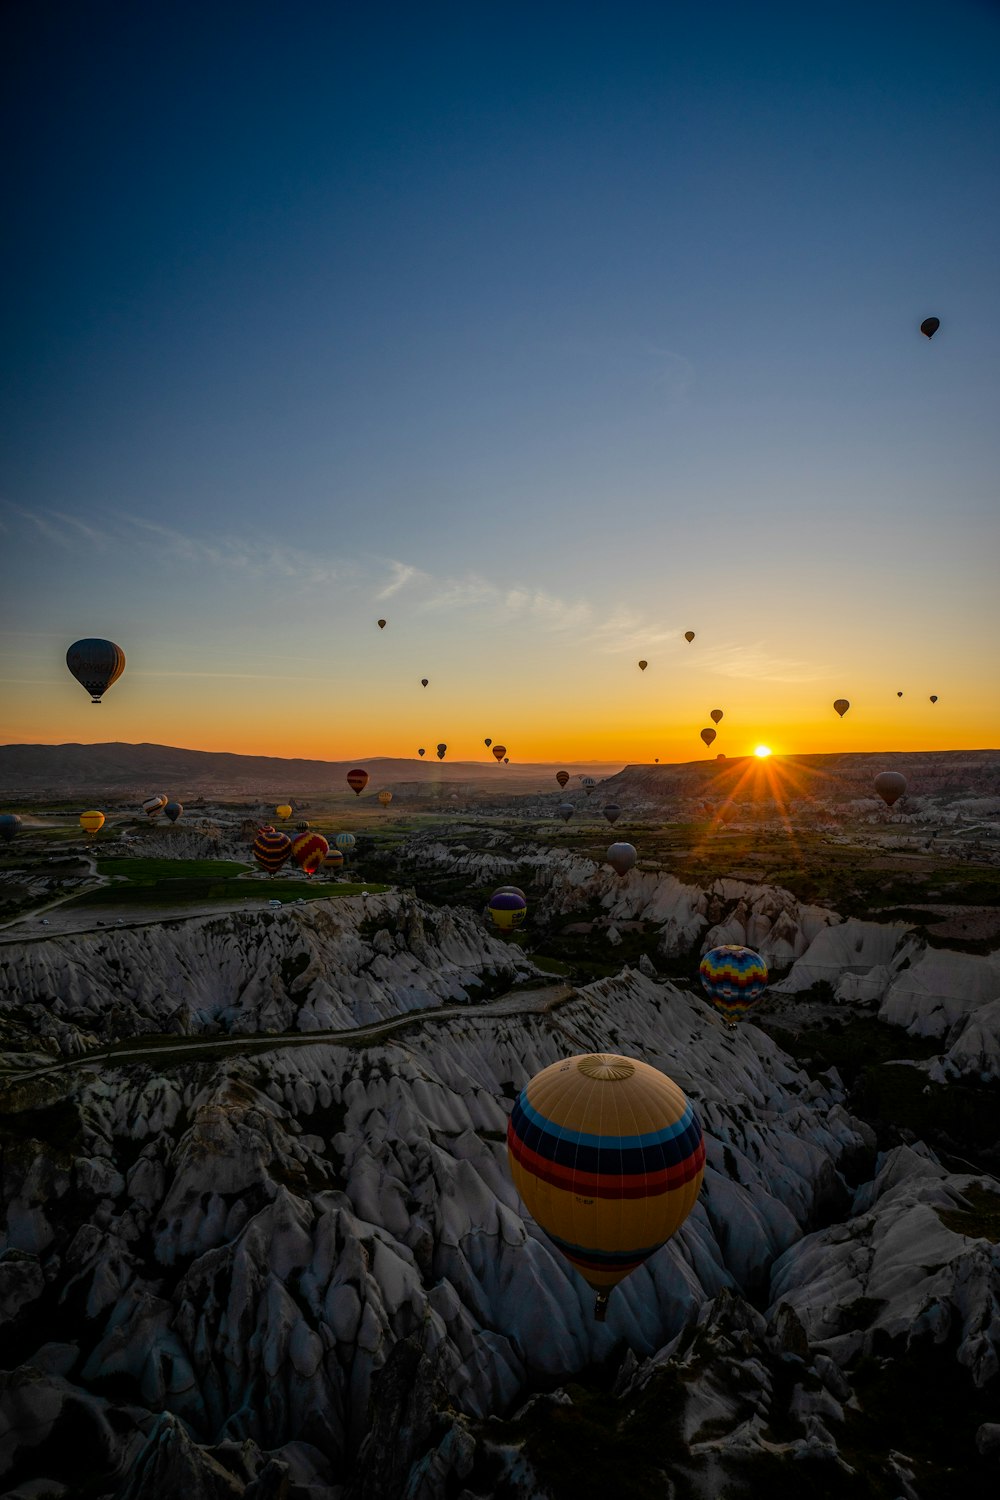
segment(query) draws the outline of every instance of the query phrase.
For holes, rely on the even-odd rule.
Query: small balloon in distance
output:
[[[103,694],[118,680],[125,668],[126,660],[124,651],[114,642],[101,638],[83,638],[73,643],[67,650],[66,661],[69,671],[90,695],[93,704],[99,705]]]
[[[843,717],[850,708],[850,701],[842,698],[834,701],[833,708],[840,717]]]
[[[940,320],[936,317],[931,316],[923,320],[920,325],[920,331],[926,338],[930,340],[938,330],[940,326]]]
[[[710,746],[717,736],[717,732],[714,728],[706,727],[700,731],[700,735],[706,746]]]

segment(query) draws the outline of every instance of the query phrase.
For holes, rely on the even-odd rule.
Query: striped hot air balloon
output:
[[[276,831],[272,826],[268,825],[259,829],[253,843],[252,850],[255,860],[264,870],[273,875],[287,859],[291,852],[292,842],[286,834]]]
[[[318,833],[307,829],[297,834],[291,843],[291,854],[293,858],[306,875],[311,877],[322,865],[329,850],[329,844],[326,838]]]
[[[492,748],[492,754],[498,763],[502,761],[506,753],[506,747],[502,745],[494,745]]]
[[[79,821],[81,828],[90,835],[96,834],[103,826],[105,822],[105,814],[99,810],[91,810],[80,814]]]
[[[510,931],[522,924],[526,915],[526,901],[523,895],[511,891],[499,890],[492,895],[488,904],[491,917],[496,927],[503,932]]]
[[[334,840],[336,847],[342,851],[345,856],[355,847],[356,839],[354,835],[348,832],[343,832],[336,835]]]
[[[329,849],[323,861],[323,867],[325,870],[342,868],[344,864],[344,855],[340,850],[334,847]]]
[[[568,772],[564,770],[560,770],[556,774],[555,778],[561,789],[568,784],[570,777]]]
[[[168,800],[167,796],[163,794],[154,794],[145,800],[141,806],[142,810],[151,821],[161,815],[167,806]]]
[[[659,1249],[680,1228],[696,1202],[704,1172],[705,1150],[700,1120],[680,1088],[664,1074],[639,1059],[603,1054],[575,1056],[548,1066],[530,1081],[516,1100],[508,1127],[508,1153],[514,1184],[530,1213],[551,1241],[598,1294],[595,1316],[603,1321],[611,1289]]]
[[[347,782],[356,795],[360,795],[369,781],[369,774],[363,768],[353,768],[347,775]]]
[[[768,970],[762,958],[752,950],[742,945],[722,945],[711,950],[702,958],[699,971],[702,985],[712,1004],[722,1016],[729,1029],[735,1030],[737,1024],[759,1000],[768,983]]]

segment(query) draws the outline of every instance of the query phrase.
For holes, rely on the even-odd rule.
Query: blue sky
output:
[[[392,606],[395,662],[453,685],[455,712],[516,660],[526,703],[504,682],[522,742],[547,740],[554,704],[580,734],[595,711],[633,712],[612,689],[621,659],[661,656],[656,734],[685,738],[691,713],[678,633],[697,626],[708,690],[726,684],[791,723],[791,693],[878,692],[883,671],[949,677],[941,700],[970,706],[996,653],[1000,112],[1000,7],[963,0],[951,4],[451,6],[15,4],[5,10],[6,199],[16,210],[2,246],[8,351],[0,521],[19,562],[4,604],[11,738],[96,738],[85,704],[68,700],[57,642],[93,632],[119,640],[181,741],[223,747],[227,717],[185,717],[192,673],[211,669],[246,749],[256,676],[298,676],[324,699],[305,753],[352,753],[338,697],[384,729],[372,684],[387,645],[357,627]],[[146,698],[120,710],[113,738],[157,738]],[[930,312],[943,320],[932,345],[916,329]]]

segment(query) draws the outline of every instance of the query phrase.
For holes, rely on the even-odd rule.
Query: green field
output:
[[[163,879],[151,883],[114,885],[83,894],[63,904],[64,909],[167,908],[192,905],[235,904],[245,901],[261,902],[271,900],[290,902],[298,899],[341,898],[365,892],[379,893],[389,888],[385,885],[371,882],[320,882],[303,879],[248,880],[236,878],[208,878]]]
[[[252,867],[248,864],[222,860],[176,860],[164,858],[127,858],[97,859],[97,869],[102,876],[123,877],[133,885],[152,885],[164,881],[202,878],[216,880],[237,876]]]

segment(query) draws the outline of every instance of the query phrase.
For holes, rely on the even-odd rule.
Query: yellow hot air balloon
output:
[[[377,801],[384,807],[388,807],[393,798],[392,791],[384,790],[378,793]]]
[[[696,1202],[704,1172],[705,1150],[700,1120],[680,1088],[664,1074],[639,1059],[603,1054],[577,1056],[551,1064],[532,1079],[517,1098],[508,1126],[508,1153],[514,1183],[527,1208],[550,1240],[598,1293],[595,1316],[603,1321],[610,1289],[655,1252],[680,1228]]]
[[[87,834],[96,834],[103,826],[105,822],[105,816],[103,812],[98,810],[91,810],[81,814],[79,818],[80,825]]]
[[[277,816],[283,820],[287,820],[291,817],[293,809],[290,804],[281,804],[276,806],[275,811]]]

